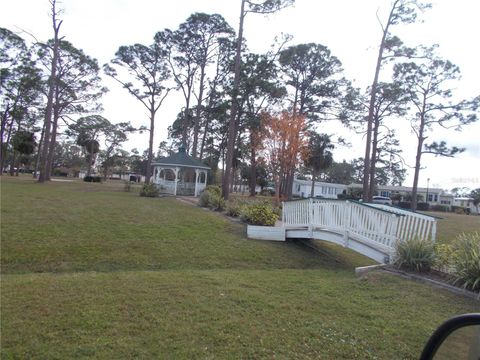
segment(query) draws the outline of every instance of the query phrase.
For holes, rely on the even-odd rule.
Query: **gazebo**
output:
[[[198,196],[202,190],[206,187],[207,179],[207,173],[210,168],[199,160],[193,158],[187,154],[184,147],[180,147],[178,152],[168,157],[152,163],[153,171],[153,181],[159,188],[161,192],[169,193],[175,195],[194,196]]]

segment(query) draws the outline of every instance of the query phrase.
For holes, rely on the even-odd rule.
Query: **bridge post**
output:
[[[437,221],[435,221],[437,220],[433,221],[432,230],[432,237],[431,241],[434,242],[435,242],[436,236],[436,227]]]
[[[308,230],[310,234],[310,238],[313,238],[313,225],[314,213],[314,209],[313,198],[310,198],[309,200],[308,219]]]
[[[343,239],[344,243],[344,247],[347,247],[348,249],[349,241],[349,232],[348,230],[344,230]]]
[[[346,199],[346,204],[345,208],[347,213],[345,219],[346,217],[346,222],[345,227],[346,231],[350,230],[351,222],[351,215],[352,211],[351,202],[347,200]]]

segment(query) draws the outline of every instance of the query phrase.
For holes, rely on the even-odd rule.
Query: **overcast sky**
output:
[[[295,6],[267,17],[251,14],[246,17],[245,36],[250,52],[266,52],[275,36],[283,32],[293,36],[292,44],[313,42],[325,45],[341,60],[347,78],[353,81],[356,86],[364,88],[371,83],[375,66],[377,47],[382,33],[376,18],[377,9],[380,18],[384,19],[389,9],[390,0],[296,0]],[[137,43],[150,44],[155,33],[166,28],[175,29],[193,12],[220,13],[234,29],[238,29],[239,0],[179,0],[175,1],[157,0],[64,0],[58,4],[63,9],[61,34],[76,47],[80,48],[103,64],[111,60],[119,46]],[[433,0],[433,8],[421,16],[423,23],[393,28],[407,45],[429,44],[440,43],[439,54],[461,67],[462,80],[455,84],[455,92],[459,97],[470,98],[480,94],[479,44],[480,26],[480,0]],[[465,128],[463,132],[434,131],[428,140],[445,140],[452,145],[467,147],[466,152],[453,159],[424,156],[422,162],[425,168],[421,171],[419,185],[426,186],[430,177],[430,187],[452,188],[457,187],[480,188],[480,122]],[[51,37],[51,26],[48,0],[1,0],[0,25],[14,31],[26,30],[43,41]],[[137,126],[148,124],[148,117],[143,108],[116,83],[104,76],[106,85],[111,91],[103,98],[104,116],[113,122],[130,121]],[[336,161],[348,160],[364,155],[364,142],[360,135],[353,134],[339,126],[322,125],[320,131],[345,136],[352,144],[351,148],[337,149],[334,154]],[[169,96],[157,116],[155,144],[167,138],[167,127],[172,123],[183,104],[181,96]],[[405,158],[410,165],[414,164],[416,144],[406,121],[398,126]],[[143,151],[147,146],[147,134],[133,136],[125,147],[128,151],[135,147]],[[414,171],[410,169],[405,186],[411,186]]]

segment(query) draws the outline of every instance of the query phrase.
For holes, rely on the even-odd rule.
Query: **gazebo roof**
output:
[[[163,158],[158,161],[152,162],[152,166],[160,165],[171,166],[186,167],[210,170],[211,168],[200,161],[188,155],[183,147],[180,147],[178,152],[168,157]]]

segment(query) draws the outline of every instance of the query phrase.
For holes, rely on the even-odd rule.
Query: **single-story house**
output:
[[[361,189],[363,184],[350,184],[350,185],[331,183],[319,182],[315,182],[314,189],[314,197],[320,197],[332,199],[338,198],[338,194],[343,194],[348,193],[348,189],[351,188]],[[439,188],[426,188],[420,187],[417,189],[417,193],[423,200],[421,201],[426,201],[431,205],[444,205],[449,207],[453,205],[453,195],[447,193],[443,190]],[[400,186],[378,185],[377,188],[377,195],[391,198],[400,195],[401,200],[405,200],[412,191],[412,187]],[[306,198],[310,197],[312,182],[311,180],[304,180],[294,179],[292,193],[295,196]]]
[[[471,214],[480,214],[479,210],[480,206],[480,205],[476,206],[474,205],[473,198],[465,197],[456,197],[453,199],[453,203],[452,205],[461,207],[465,208],[469,210]]]

